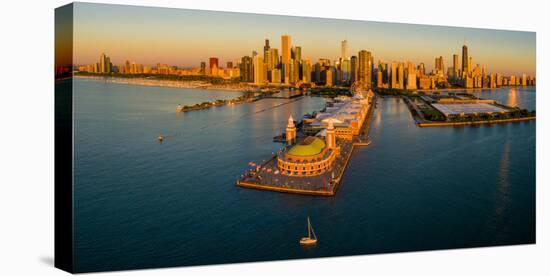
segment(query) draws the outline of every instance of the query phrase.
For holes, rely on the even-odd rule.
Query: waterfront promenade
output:
[[[341,151],[332,168],[319,175],[299,177],[285,175],[278,173],[277,162],[277,153],[264,163],[259,165],[260,168],[249,172],[235,183],[239,187],[299,194],[321,196],[334,196],[338,188],[342,181],[343,176],[355,147],[364,146],[368,146],[370,142],[368,135],[376,103],[376,95],[369,106],[367,117],[360,130],[359,135],[353,137],[351,141],[339,140],[337,143]]]

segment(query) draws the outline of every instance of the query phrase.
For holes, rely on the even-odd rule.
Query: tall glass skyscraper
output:
[[[462,73],[464,76],[464,73],[469,73],[468,70],[468,65],[469,61],[468,54],[468,47],[465,45],[463,45],[462,50]]]
[[[371,86],[372,74],[372,60],[370,51],[362,50],[359,53],[359,72],[358,77],[362,88],[368,90],[372,88]]]

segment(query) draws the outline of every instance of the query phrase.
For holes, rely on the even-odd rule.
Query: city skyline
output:
[[[442,56],[446,68],[452,63],[454,54],[461,55],[464,42],[469,46],[468,56],[474,58],[474,64],[483,64],[487,71],[505,74],[526,74],[536,76],[535,45],[535,33],[511,31],[418,25],[299,17],[286,17],[282,22],[279,16],[161,8],[152,9],[134,6],[90,5],[86,3],[77,3],[75,26],[75,64],[86,64],[96,61],[99,53],[108,52],[114,64],[122,64],[127,60],[148,64],[164,63],[184,67],[199,67],[201,62],[207,61],[211,57],[219,57],[220,64],[239,61],[243,56],[251,55],[252,50],[262,54],[265,39],[269,39],[273,48],[277,48],[280,56],[284,54],[281,48],[281,33],[292,36],[292,45],[301,46],[303,59],[309,59],[313,62],[321,58],[336,60],[341,56],[341,42],[346,41],[346,51],[351,56],[365,49],[372,53],[375,62],[410,61],[416,64],[424,63],[427,71],[434,69],[434,58]],[[200,19],[204,28],[190,27]],[[220,34],[213,38],[212,33]]]

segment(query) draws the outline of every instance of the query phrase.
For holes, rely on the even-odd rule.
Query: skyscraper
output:
[[[404,89],[404,65],[401,61],[398,65],[398,79],[399,89]]]
[[[379,59],[377,69],[378,67],[378,71],[382,73],[381,82],[382,80],[382,86],[384,86],[389,82],[388,79],[389,75],[390,75],[388,63],[384,63],[381,59],[380,61]],[[389,87],[388,85],[387,87]]]
[[[390,87],[394,89],[397,88],[398,88],[397,81],[397,64],[394,62],[392,62],[391,65],[391,71],[390,76],[391,74],[391,80]]]
[[[203,75],[207,74],[206,73],[206,62],[201,62],[200,65],[200,73]],[[128,61],[127,62],[128,64]]]
[[[267,63],[268,61],[268,53],[270,49],[269,40],[270,39],[265,39],[265,43],[264,47],[263,56],[264,62]]]
[[[468,47],[465,45],[463,45],[462,50],[462,74],[469,73],[468,67],[469,63],[468,51]]]
[[[350,81],[352,84],[356,81],[358,80],[358,67],[357,56],[352,56],[350,60]]]
[[[104,72],[106,57],[107,56],[103,53],[102,53],[99,60],[99,72],[102,73]]]
[[[271,70],[271,83],[273,83],[277,84],[281,83],[281,70],[276,68]]]
[[[240,67],[241,65],[240,71],[241,81],[246,82],[252,82],[254,81],[253,62],[252,58],[249,56],[243,56],[241,60],[241,62]]]
[[[435,71],[436,75],[443,75],[444,73],[444,69],[443,58],[441,55],[440,57],[436,57],[435,62]]]
[[[351,69],[350,60],[348,59],[344,59],[346,60],[342,60],[340,66],[342,74],[342,80],[346,82],[350,80]]]
[[[209,66],[211,70],[215,68],[219,68],[219,66],[218,61],[219,61],[217,57],[210,57],[209,60]]]
[[[407,84],[406,89],[412,90],[417,89],[416,80],[416,74],[412,73],[408,73],[407,80]]]
[[[415,89],[417,88],[416,81],[417,83],[416,75],[416,71],[412,62],[408,61],[407,64],[405,72],[406,78],[406,89]]]
[[[302,62],[302,80],[304,83],[308,83],[311,82],[311,63],[309,59],[307,59]]]
[[[271,50],[266,51],[268,52],[264,52],[265,57],[264,60],[265,66],[266,64],[267,78],[270,82],[271,80],[271,72],[274,67],[272,61],[272,56],[271,58],[272,52]]]
[[[321,82],[321,65],[318,61],[314,66],[313,68],[312,77],[312,81],[315,82]]]
[[[348,59],[348,49],[347,40],[343,40],[341,43],[341,53],[340,57],[343,61],[344,60]]]
[[[361,88],[364,89],[369,90],[373,87],[371,86],[372,76],[372,60],[370,51],[362,50],[359,53],[359,65],[358,79],[361,83]]]
[[[110,73],[111,71],[111,65],[110,58],[103,53],[102,53],[100,57],[99,64],[99,73]]]
[[[457,78],[459,74],[458,71],[460,70],[459,67],[459,58],[458,54],[454,54],[453,57],[453,77],[456,78]]]
[[[425,67],[424,63],[420,63],[418,66],[418,72],[420,76],[425,75]]]
[[[289,75],[289,82],[293,84],[298,82],[299,81],[299,77],[300,63],[297,61],[299,60],[291,59],[288,68],[289,66],[289,71],[288,69]]]
[[[496,79],[494,75],[494,74],[491,73],[489,77],[489,87],[492,88],[496,88]]]
[[[377,82],[377,88],[382,88],[383,86],[383,75],[382,71],[378,70],[376,76],[377,74],[376,82],[377,80],[376,84]]]
[[[301,50],[301,46],[295,46],[294,49],[294,59],[299,62],[302,60]]]
[[[112,64],[110,60],[110,57],[107,57],[106,60],[106,73],[111,73],[113,71],[112,68]]]
[[[289,67],[291,56],[291,37],[288,35],[282,35],[281,38],[282,59],[282,61],[281,61],[284,73],[284,83],[286,84],[290,83],[289,74]]]
[[[266,75],[265,70],[266,67],[264,61],[263,62],[263,57],[256,55],[253,60],[254,82],[256,84],[262,84],[264,83],[266,79],[265,80]]]
[[[219,61],[217,57],[213,57],[209,58],[209,74],[215,76],[217,76],[219,72],[219,66],[218,61]],[[159,73],[161,72],[160,68],[159,70],[158,68]]]
[[[333,79],[332,68],[328,68],[330,69],[325,70],[325,85],[328,87],[332,87],[333,83]]]
[[[278,68],[279,64],[279,58],[278,49],[276,48],[270,48],[269,53],[270,61],[265,62],[267,63],[269,67],[268,70],[272,70],[274,68]]]

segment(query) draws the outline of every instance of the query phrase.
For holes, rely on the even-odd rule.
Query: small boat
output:
[[[312,226],[311,225],[309,217],[308,218],[307,220],[308,224],[308,237],[302,237],[300,240],[300,245],[306,246],[311,245],[315,245],[317,242],[317,238],[314,231]]]
[[[159,135],[157,139],[158,139],[159,142],[163,142],[164,138],[164,136],[163,135]]]

